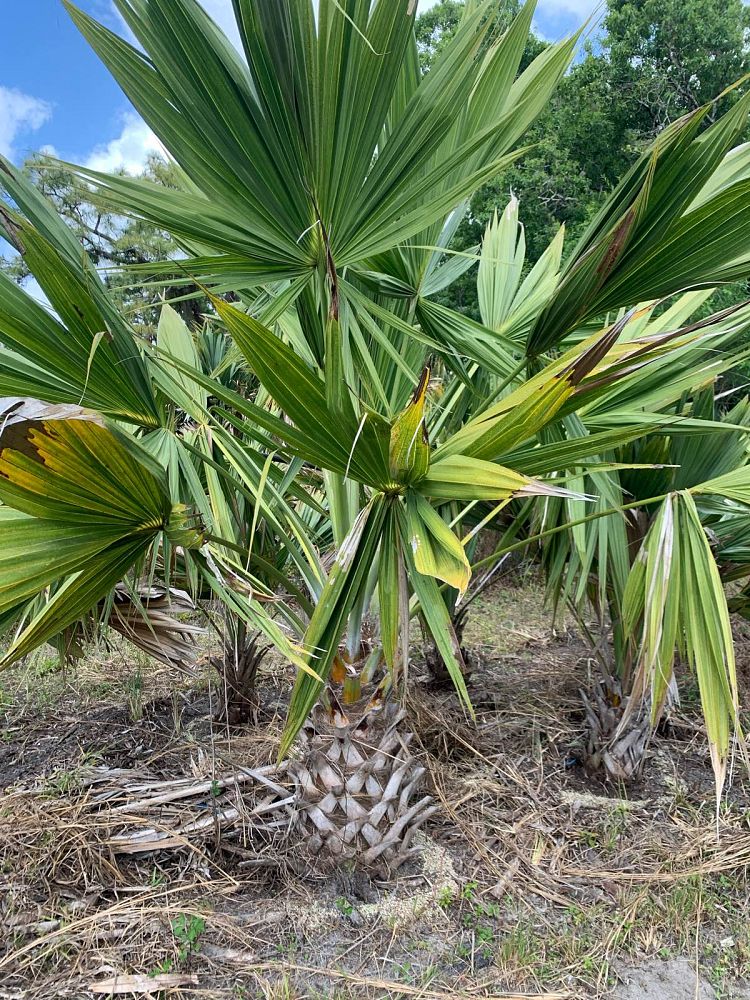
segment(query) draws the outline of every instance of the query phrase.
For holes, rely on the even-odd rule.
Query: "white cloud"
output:
[[[46,102],[17,90],[0,86],[0,152],[10,159],[14,158],[16,151],[15,146],[17,139],[25,133],[39,129],[51,116],[51,106]]]
[[[141,173],[145,165],[150,152],[163,153],[163,148],[156,136],[147,125],[137,114],[130,112],[124,116],[123,129],[118,137],[94,149],[85,162],[86,167],[103,172],[111,172],[122,169],[131,174]]]
[[[596,0],[540,0],[536,12],[538,16],[559,17],[563,15],[573,16],[582,22],[592,14],[598,6]]]

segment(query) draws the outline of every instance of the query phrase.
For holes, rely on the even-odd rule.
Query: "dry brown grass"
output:
[[[681,725],[654,743],[643,778],[627,789],[604,785],[576,764],[581,721],[577,689],[589,668],[586,650],[566,627],[553,636],[531,617],[539,596],[536,584],[505,595],[487,632],[508,631],[500,646],[487,638],[472,687],[477,723],[464,718],[452,695],[419,683],[408,707],[441,811],[427,832],[451,864],[452,879],[441,881],[417,865],[390,885],[370,885],[378,900],[407,904],[419,893],[432,893],[432,904],[396,926],[388,915],[395,907],[369,907],[349,879],[325,877],[305,869],[294,844],[231,833],[186,839],[185,846],[142,857],[120,854],[115,837],[148,824],[166,829],[203,807],[201,793],[154,805],[139,785],[186,780],[200,787],[240,768],[259,768],[272,761],[279,736],[286,680],[276,675],[265,680],[268,713],[256,730],[241,734],[211,729],[206,677],[179,680],[179,713],[173,710],[174,678],[161,671],[149,677],[140,715],[123,708],[133,664],[119,678],[112,660],[84,663],[81,675],[66,678],[28,666],[5,681],[6,736],[0,747],[0,770],[13,782],[0,801],[0,996],[26,1000],[93,997],[90,986],[129,976],[173,976],[172,997],[281,1000],[365,998],[598,997],[610,991],[618,970],[635,958],[685,955],[698,959],[715,984],[726,990],[750,971],[750,920],[747,879],[750,856],[750,797],[745,777],[736,773],[715,833],[712,781],[701,728],[688,705]]]

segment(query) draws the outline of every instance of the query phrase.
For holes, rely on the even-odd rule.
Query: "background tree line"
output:
[[[562,223],[566,226],[568,251],[608,191],[664,126],[716,96],[748,72],[748,37],[750,9],[739,0],[611,0],[603,19],[584,44],[582,55],[525,138],[534,148],[508,170],[477,192],[455,237],[454,247],[461,250],[479,243],[495,208],[504,205],[511,190],[519,197],[527,244],[527,267],[535,263]],[[418,20],[418,39],[424,71],[428,71],[433,55],[455,30],[464,7],[464,0],[441,0]],[[476,284],[471,273],[451,287],[447,304],[477,317]],[[530,37],[524,62],[529,63],[547,44],[540,37]],[[745,289],[727,288],[721,298],[730,301],[745,297]],[[511,0],[500,0],[510,20],[519,5]]]

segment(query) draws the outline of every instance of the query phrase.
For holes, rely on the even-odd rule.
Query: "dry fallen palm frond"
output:
[[[136,774],[109,775],[107,768],[99,768],[87,802],[88,808],[108,820],[111,833],[105,844],[116,854],[143,854],[163,850],[197,849],[208,840],[234,841],[283,834],[291,827],[294,817],[294,796],[278,779],[283,779],[285,767],[270,766],[254,769],[244,768],[233,773],[206,780],[184,779],[141,781]]]
[[[150,975],[117,975],[109,979],[103,980],[89,984],[87,989],[94,994],[104,994],[108,996],[123,994],[135,995],[140,994],[152,995],[153,993],[189,985],[199,985],[199,977],[194,974],[165,974]]]
[[[66,628],[62,634],[61,653],[72,662],[83,656],[87,638],[96,633],[97,625],[102,622],[155,660],[182,671],[188,671],[195,661],[196,638],[205,633],[205,629],[193,623],[179,620],[175,615],[196,615],[196,605],[186,591],[172,587],[143,583],[133,586],[117,583],[110,595],[99,602],[89,615]]]
[[[187,592],[171,587],[143,586],[136,589],[135,596],[122,584],[118,584],[115,589],[107,624],[130,642],[158,661],[186,671],[195,659],[195,638],[206,631],[199,626],[178,620],[171,616],[196,612],[195,605]]]
[[[189,864],[206,860],[204,845],[215,843],[228,850],[238,845],[253,864],[283,866],[288,846],[286,834],[294,819],[293,795],[273,777],[282,778],[283,771],[271,766],[254,770],[248,769],[210,779],[180,778],[173,780],[156,780],[147,771],[102,767],[81,767],[75,774],[74,785],[50,798],[50,782],[31,788],[20,788],[6,795],[0,821],[0,855],[13,871],[15,884],[22,888],[28,872],[34,883],[78,885],[84,893],[105,882],[123,883],[127,878],[118,866],[118,857],[131,855],[142,856],[169,851],[177,860],[182,854]],[[23,905],[21,924],[35,925],[41,918],[27,915]],[[214,858],[212,866],[222,873]],[[10,906],[11,893],[4,900]]]

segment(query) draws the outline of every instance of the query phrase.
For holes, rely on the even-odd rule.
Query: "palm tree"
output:
[[[678,361],[695,336],[682,328],[642,338],[606,311],[748,273],[749,184],[722,171],[722,160],[745,126],[746,99],[699,136],[705,108],[665,131],[606,203],[559,275],[554,251],[540,277],[507,296],[486,291],[484,323],[472,322],[430,299],[467,267],[446,251],[462,205],[476,187],[522,152],[515,145],[564,73],[576,39],[549,47],[516,77],[534,7],[532,0],[498,37],[493,0],[468,6],[459,29],[424,77],[419,74],[413,34],[415,0],[319,0],[234,0],[243,56],[233,49],[195,0],[116,0],[141,47],[132,46],[68,3],[70,14],[175,159],[179,188],[75,169],[111,209],[140,217],[174,236],[187,279],[206,287],[214,313],[209,320],[232,340],[224,364],[241,364],[252,376],[252,393],[239,391],[203,367],[189,331],[165,308],[156,344],[138,341],[111,305],[93,268],[52,211],[6,163],[0,178],[16,207],[3,208],[3,228],[46,291],[58,317],[27,308],[24,292],[0,281],[0,384],[8,394],[44,402],[5,424],[0,461],[0,497],[16,560],[0,573],[1,610],[17,616],[24,602],[51,583],[58,589],[7,652],[5,663],[81,618],[131,572],[155,566],[209,588],[240,621],[266,635],[299,670],[280,751],[285,756],[305,726],[305,751],[296,770],[300,824],[313,832],[313,846],[400,863],[431,806],[416,794],[420,778],[394,697],[406,687],[409,618],[421,614],[467,711],[471,712],[462,657],[440,586],[464,593],[472,574],[459,527],[473,510],[487,523],[517,497],[584,503],[576,484],[561,477],[643,433],[648,408],[613,407],[611,423],[586,436],[569,432],[576,419],[617,387],[634,394],[636,383]],[[254,546],[261,517],[271,546],[284,551],[280,563]],[[51,556],[41,539],[51,534],[67,541]],[[26,544],[45,561],[17,563]],[[718,760],[727,756],[721,733],[712,735]],[[365,620],[377,608],[378,626],[368,635]],[[174,259],[163,264],[173,284]]]

